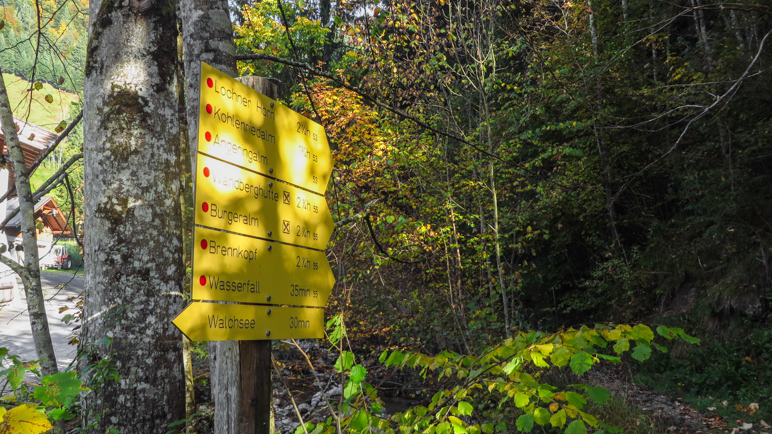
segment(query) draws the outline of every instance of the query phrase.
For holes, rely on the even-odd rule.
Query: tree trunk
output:
[[[219,0],[183,0],[180,5],[183,37],[183,53],[185,61],[186,103],[188,126],[188,135],[190,150],[192,181],[195,186],[196,158],[198,139],[200,88],[200,64],[204,62],[217,69],[231,76],[236,76],[235,45],[233,41],[233,28],[230,19],[227,1]]]
[[[105,0],[92,18],[84,92],[84,128],[85,224],[90,229],[84,247],[86,289],[81,347],[84,356],[80,368],[86,384],[93,389],[83,400],[83,421],[90,432],[104,432],[108,427],[123,432],[164,432],[167,425],[185,417],[185,385],[183,373],[181,334],[171,321],[182,309],[181,285],[183,280],[181,217],[179,204],[180,184],[176,26],[174,2],[169,0]],[[117,381],[100,375],[94,365],[108,363],[117,370]]]
[[[29,174],[13,120],[10,102],[2,76],[3,72],[0,68],[0,120],[15,177],[15,185],[19,200],[23,246],[25,252],[23,268],[14,270],[20,273],[25,291],[33,339],[43,375],[51,375],[57,373],[58,369],[49,329],[40,279],[40,274],[35,221],[34,214],[34,202],[29,181]]]
[[[191,182],[195,185],[200,103],[200,85],[201,61],[231,76],[237,75],[232,25],[230,19],[227,1],[213,0],[196,1],[187,0],[181,2],[180,9],[181,13],[186,84],[185,88],[189,147],[191,163]],[[215,403],[215,427],[219,427],[224,432],[234,432],[235,425],[226,428],[229,420],[233,420],[239,403],[234,400],[238,395],[234,390],[235,385],[234,381],[239,375],[239,349],[238,342],[209,342],[210,387]]]

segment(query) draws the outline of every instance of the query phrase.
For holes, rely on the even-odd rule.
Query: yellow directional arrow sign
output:
[[[201,98],[199,140],[198,148],[200,152],[231,162],[236,165],[276,178],[324,195],[332,169],[332,159],[325,133],[322,126],[254,90],[202,62],[201,75]]]
[[[283,242],[321,250],[325,249],[334,227],[330,212],[324,197],[278,181],[272,180],[261,175],[203,155],[199,154],[197,166],[199,173],[196,178],[196,205],[195,222],[200,225]]]
[[[212,300],[304,306],[325,307],[335,280],[326,256],[323,252],[261,240],[236,234],[196,227],[193,260],[193,282],[192,299],[197,300]]]
[[[227,304],[193,302],[174,319],[173,323],[189,338],[194,341],[253,340],[284,339],[307,339],[323,337],[324,325],[324,309],[313,308]]]

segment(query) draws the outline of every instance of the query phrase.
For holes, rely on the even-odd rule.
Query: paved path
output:
[[[70,334],[74,325],[68,326],[60,320],[69,313],[73,313],[74,303],[67,300],[83,291],[85,281],[80,277],[73,277],[74,271],[68,273],[59,273],[41,272],[41,280],[46,301],[46,309],[53,343],[59,369],[63,370],[73,361],[76,355],[77,348],[68,344]],[[0,347],[8,348],[10,355],[19,355],[21,360],[25,361],[37,359],[32,337],[29,316],[26,310],[26,299],[19,284],[20,294],[16,293],[12,301],[6,304],[0,304]],[[61,306],[69,306],[71,311],[58,313]]]

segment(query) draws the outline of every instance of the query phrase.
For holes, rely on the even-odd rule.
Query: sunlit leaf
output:
[[[465,416],[471,415],[473,411],[473,407],[470,403],[463,401],[462,401],[458,403],[458,411],[460,415]]]
[[[37,404],[25,404],[12,408],[6,412],[4,408],[0,407],[0,433],[17,434],[39,434],[51,430],[53,427],[44,413],[37,411]]]

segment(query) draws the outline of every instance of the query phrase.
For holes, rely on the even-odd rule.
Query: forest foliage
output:
[[[562,391],[538,381],[539,368],[567,366],[578,375],[601,360],[648,360],[669,379],[694,391],[757,400],[772,397],[772,334],[769,330],[772,240],[771,117],[772,7],[763,0],[583,0],[431,0],[374,2],[265,0],[246,4],[239,10],[235,30],[241,73],[279,78],[281,100],[324,126],[334,151],[335,167],[327,195],[337,227],[328,251],[337,281],[328,312],[345,316],[349,339],[388,348],[382,363],[459,380],[422,408],[402,416],[404,425],[441,432],[492,431],[501,423],[529,431],[535,424],[580,431],[599,422],[580,411],[587,400],[604,401],[605,392],[573,385]],[[0,61],[62,87],[79,82],[76,67],[67,76],[56,68],[86,55],[76,34],[85,35],[81,3],[67,0],[61,7],[41,4],[41,15],[54,17],[41,35],[52,42],[72,38],[74,49],[49,52],[50,66],[31,68],[35,56],[19,32],[37,18],[22,0],[4,0],[0,46],[15,46],[24,54],[6,62],[9,50],[0,50]],[[363,368],[343,346],[337,369],[348,374],[345,421],[355,427],[382,426]],[[519,409],[513,421],[495,410],[498,398]],[[661,326],[611,326],[610,322],[644,322]],[[652,328],[668,343],[655,344]]]
[[[53,0],[34,1],[28,0],[3,0],[0,4],[0,60],[6,73],[11,73],[24,78],[31,82],[42,81],[74,93],[81,92],[83,84],[83,67],[86,55],[88,19],[88,3],[80,0],[57,1]]]
[[[244,25],[236,28],[243,72],[282,77],[285,101],[323,124],[335,149],[336,167],[328,195],[338,227],[331,245],[338,279],[335,304],[353,318],[353,329],[389,344],[436,352],[447,348],[471,354],[517,330],[545,330],[600,321],[648,321],[676,325],[711,338],[699,349],[680,349],[667,365],[686,370],[695,390],[716,390],[706,377],[753,376],[755,384],[741,390],[749,396],[768,395],[772,343],[768,329],[770,274],[770,72],[772,9],[764,1],[506,1],[330,2],[311,3],[305,10],[299,3],[271,0],[244,7]],[[726,346],[730,362],[696,366],[693,362]],[[307,64],[301,67],[274,61],[269,55]]]

